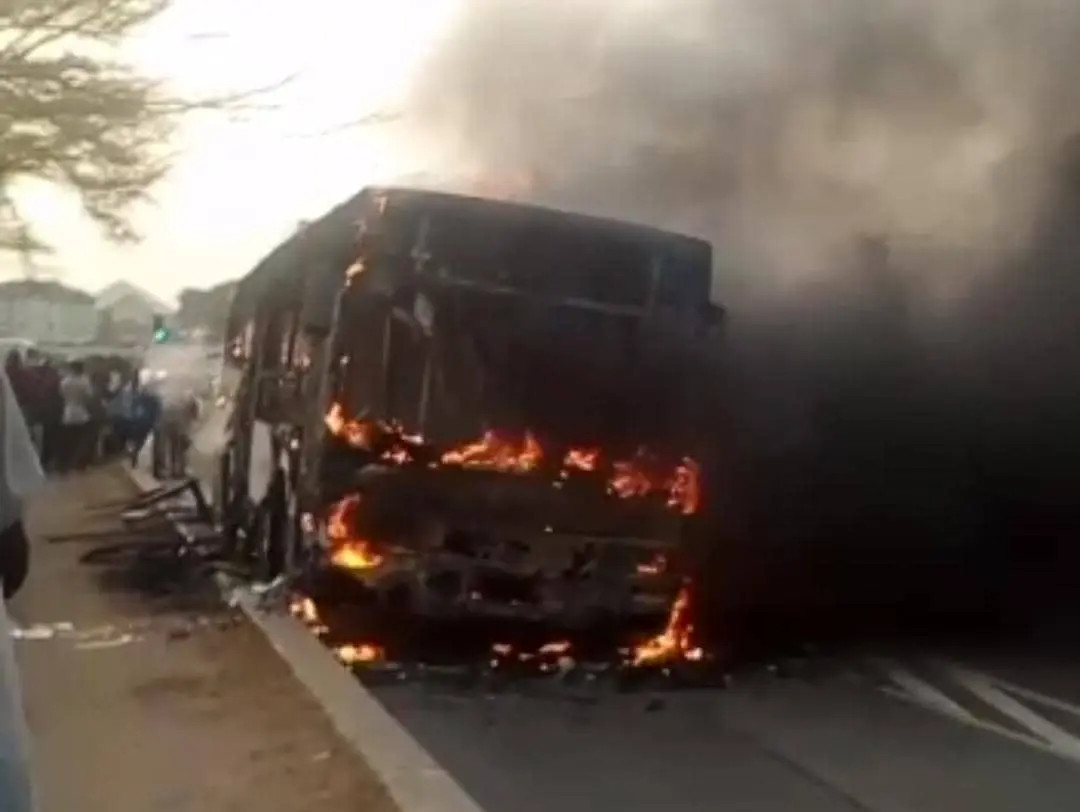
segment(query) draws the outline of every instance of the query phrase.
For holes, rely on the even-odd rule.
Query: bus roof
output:
[[[459,215],[470,215],[479,220],[507,221],[557,221],[565,227],[615,235],[644,242],[683,242],[696,244],[702,248],[709,248],[709,243],[699,238],[628,221],[576,213],[539,205],[442,192],[396,187],[364,189],[360,195],[385,196],[388,208],[408,208],[425,213],[452,212]]]
[[[367,213],[380,209],[389,221],[416,221],[425,216],[448,215],[498,227],[531,224],[556,226],[561,229],[623,242],[667,247],[682,257],[693,257],[695,264],[711,267],[711,244],[703,239],[630,222],[563,211],[543,206],[405,187],[369,187],[332,209],[320,218],[307,224],[279,245],[242,279],[233,306],[254,307],[254,302],[270,289],[281,288],[281,295],[289,299],[297,294],[305,274],[315,265],[328,262],[343,269],[355,260],[361,221]]]

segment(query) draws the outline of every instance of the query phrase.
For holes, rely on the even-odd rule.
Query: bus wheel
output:
[[[233,460],[231,451],[226,450],[219,459],[219,477],[214,496],[216,517],[228,551],[232,557],[241,559],[246,555],[250,555],[250,538],[254,529],[254,524],[246,490],[242,482],[237,481],[233,473]]]
[[[306,537],[301,525],[301,513],[298,497],[294,488],[287,486],[287,495],[285,500],[286,508],[284,522],[284,557],[286,571],[298,572],[310,569],[312,556],[311,551],[306,546]]]
[[[255,523],[256,557],[256,574],[261,581],[270,581],[286,571],[286,551],[289,540],[286,489],[284,474],[279,470],[275,475],[270,487],[259,508]]]
[[[239,526],[235,501],[235,488],[232,479],[232,463],[230,450],[226,448],[218,457],[218,462],[213,494],[213,508],[218,526],[230,549],[235,549],[237,542],[238,530]]]

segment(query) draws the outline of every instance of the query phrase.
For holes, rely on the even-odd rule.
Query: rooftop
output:
[[[59,302],[68,302],[74,304],[94,304],[94,298],[85,292],[62,284],[54,280],[19,279],[0,282],[0,298],[12,299],[31,298],[39,298]]]
[[[98,309],[110,308],[122,300],[129,298],[138,298],[147,304],[151,310],[162,315],[171,313],[175,310],[173,306],[159,299],[143,289],[127,281],[121,280],[108,286],[97,294],[95,298],[95,303]]]

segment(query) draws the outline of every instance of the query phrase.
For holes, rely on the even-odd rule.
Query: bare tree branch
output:
[[[378,111],[361,117],[336,124],[314,131],[293,134],[291,138],[302,139],[319,138],[354,129],[385,124],[400,120],[405,116],[401,111]]]
[[[181,115],[200,110],[227,111],[269,109],[268,96],[292,80],[292,76],[271,85],[242,92],[193,99],[176,97],[159,82],[140,75],[118,59],[117,45],[141,26],[159,16],[171,0],[0,0],[0,249],[41,250],[45,245],[34,236],[9,197],[12,183],[21,178],[39,178],[75,189],[85,210],[112,240],[136,239],[126,214],[168,171],[170,159],[166,146]]]

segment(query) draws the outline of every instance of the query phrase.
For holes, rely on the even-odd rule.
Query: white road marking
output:
[[[1018,697],[1080,717],[1080,705],[1073,704],[953,663],[938,662],[941,671],[955,686],[992,707],[1028,732],[1020,732],[980,718],[928,682],[916,676],[897,662],[878,658],[875,662],[894,684],[880,689],[883,693],[945,716],[966,725],[981,729],[1071,761],[1080,763],[1080,739],[1044,718],[1016,698]]]
[[[1080,760],[1080,738],[1076,737],[1039,715],[1016,699],[997,687],[997,680],[991,676],[956,666],[949,666],[949,672],[956,681],[972,693],[1024,727],[1049,744],[1054,750],[1075,760]]]
[[[919,678],[896,662],[884,659],[878,659],[874,661],[904,693],[905,697],[933,710],[966,722],[974,721],[975,717],[968,711],[929,683]],[[901,692],[885,690],[886,693],[895,694]]]
[[[1018,697],[1076,716],[1080,718],[1080,705],[1073,704],[1000,679],[994,678],[995,685],[1000,689]]]

